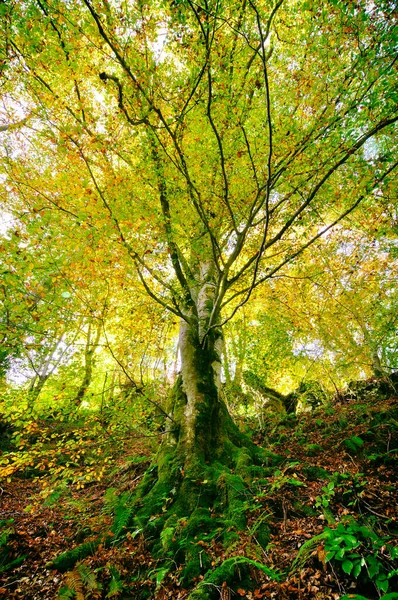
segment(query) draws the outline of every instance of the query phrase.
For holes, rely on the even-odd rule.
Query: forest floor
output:
[[[254,482],[247,494],[247,528],[240,532],[240,540],[227,548],[216,537],[206,541],[199,537],[197,543],[208,556],[214,569],[232,556],[242,558],[242,578],[238,567],[234,581],[225,581],[219,585],[207,584],[214,597],[224,600],[248,599],[338,600],[342,598],[391,599],[398,597],[398,576],[392,575],[398,567],[398,511],[397,503],[398,398],[377,399],[369,397],[361,400],[347,399],[302,415],[270,416],[264,431],[253,432],[253,441],[284,458],[276,469],[264,468],[264,477]],[[169,563],[153,559],[148,541],[137,532],[125,530],[116,544],[100,544],[92,555],[87,557],[66,573],[51,569],[48,564],[55,556],[84,542],[96,539],[104,531],[111,532],[113,515],[128,498],[150,463],[151,447],[139,440],[127,441],[103,464],[100,481],[62,484],[62,471],[54,486],[54,472],[25,468],[0,480],[0,598],[41,600],[106,598],[187,600],[192,589],[183,589],[179,577],[182,565],[171,568]],[[275,570],[280,580],[273,580],[259,568],[259,564]],[[193,582],[193,587],[207,582],[205,573]]]

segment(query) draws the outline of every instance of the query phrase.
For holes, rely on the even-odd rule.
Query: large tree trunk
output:
[[[211,560],[197,540],[210,540],[215,536],[227,546],[240,540],[238,531],[246,527],[246,501],[249,487],[254,477],[262,475],[264,462],[270,467],[274,457],[255,445],[235,425],[220,395],[221,358],[223,342],[221,327],[209,327],[216,290],[213,277],[214,264],[209,260],[200,265],[198,283],[193,301],[180,325],[179,346],[181,369],[170,398],[167,410],[169,417],[163,441],[155,459],[136,492],[135,526],[143,530],[147,539],[153,539],[152,553],[160,558],[172,556],[174,561],[185,565],[181,575],[183,585],[188,585],[211,567]],[[213,313],[212,323],[220,322]],[[265,544],[270,540],[267,534],[263,539]],[[209,597],[201,592],[200,599]]]
[[[239,532],[246,527],[246,501],[249,487],[254,477],[262,475],[264,462],[269,467],[275,457],[254,445],[234,424],[219,393],[221,334],[210,334],[200,341],[199,328],[182,321],[180,333],[181,372],[173,389],[168,410],[170,417],[166,434],[154,462],[137,491],[137,502],[135,512],[135,525],[144,530],[146,539],[154,539],[152,552],[162,558],[172,555],[174,561],[185,565],[181,574],[182,584],[187,585],[211,568],[211,560],[197,540],[217,537],[227,547],[239,540]],[[264,545],[270,540],[265,523],[262,532]],[[211,598],[210,592],[201,592],[198,598]],[[226,578],[220,574],[220,586]]]
[[[182,414],[178,416],[180,431],[179,443],[183,445],[187,454],[187,458],[196,456],[210,461],[211,453],[221,444],[222,412],[219,395],[220,379],[220,354],[221,338],[214,340],[214,334],[208,336],[202,345],[199,339],[198,331],[183,321],[180,326],[180,333],[179,342],[181,362],[181,387],[186,399],[186,404]]]

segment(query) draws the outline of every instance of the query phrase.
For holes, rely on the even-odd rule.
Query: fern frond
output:
[[[322,532],[322,533],[306,541],[300,548],[295,559],[292,564],[289,573],[291,574],[296,571],[303,569],[308,561],[319,545],[327,536],[327,532]]]
[[[66,574],[65,579],[68,588],[74,592],[76,600],[85,600],[84,587],[83,581],[78,568],[74,568],[74,569]]]
[[[119,497],[118,497],[116,488],[109,488],[104,492],[103,502],[102,513],[106,515],[113,515],[115,508],[119,501]]]
[[[124,492],[119,496],[115,488],[109,488],[104,495],[104,505],[102,511],[103,513],[114,517],[114,521],[111,529],[116,539],[128,524],[132,513],[132,508],[128,505],[132,495],[128,492]]]
[[[120,573],[114,567],[110,567],[111,579],[109,587],[109,591],[105,598],[114,598],[118,597],[123,590],[124,586],[124,582],[121,578]]]
[[[82,581],[87,590],[91,592],[100,589],[100,585],[98,581],[94,572],[87,563],[81,562],[76,565],[76,569],[79,573]]]
[[[68,586],[64,586],[59,590],[58,595],[58,600],[73,600],[75,597],[75,592],[67,587]]]
[[[116,508],[114,514],[114,522],[112,526],[112,530],[116,539],[125,527],[127,527],[129,521],[132,514],[132,508],[124,504],[119,504]]]

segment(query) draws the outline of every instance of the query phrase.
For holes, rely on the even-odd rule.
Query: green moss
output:
[[[226,518],[232,522],[238,529],[242,529],[246,526],[247,492],[247,487],[240,476],[224,472],[219,478],[217,483],[217,487],[219,491],[219,508],[225,514]]]
[[[77,562],[95,553],[100,543],[100,539],[80,545],[73,549],[63,553],[46,564],[46,568],[57,570],[61,572],[65,572],[73,568]]]
[[[199,535],[203,540],[205,534],[213,531],[222,525],[221,519],[212,518],[209,509],[205,508],[198,508],[191,515],[185,528],[185,533],[188,538],[193,539]]]
[[[251,471],[251,467],[253,463],[253,459],[251,454],[247,448],[239,448],[234,458],[236,467],[235,468],[235,472],[239,475],[248,483],[250,483],[253,477]]]
[[[315,456],[320,454],[324,451],[322,447],[318,444],[317,443],[311,444],[313,443],[309,443],[304,446],[304,448],[308,456]]]
[[[141,508],[137,510],[136,520],[139,526],[145,526],[147,519],[164,511],[163,509],[171,504],[173,500],[173,496],[171,493],[170,485],[161,481],[157,481],[152,490],[148,493],[146,497],[140,500]]]
[[[331,475],[328,471],[321,467],[317,466],[309,466],[307,467],[303,467],[303,472],[305,476],[309,481],[322,480],[330,479]]]
[[[236,545],[236,543],[240,541],[241,537],[234,529],[226,529],[223,534],[223,545],[224,549],[226,552],[234,546]]]
[[[293,503],[293,504],[295,511],[296,512],[300,515],[301,514],[309,517],[313,517],[318,516],[318,512],[311,507],[311,506],[304,503],[300,501],[297,501]]]
[[[198,579],[200,575],[201,575],[208,571],[211,566],[211,559],[203,546],[195,541],[191,541],[186,549],[186,563],[181,573],[181,583],[183,587],[187,587],[191,586],[193,581]]]
[[[145,497],[157,481],[157,471],[158,471],[156,466],[152,466],[151,468],[146,471],[142,480],[135,490],[135,496],[137,500]]]
[[[266,467],[277,466],[286,460],[286,457],[281,455],[276,454],[268,450],[263,450],[265,449],[258,448],[259,452],[258,453],[258,459],[262,465],[265,465]]]
[[[252,482],[256,480],[258,482],[263,478],[272,476],[274,469],[272,468],[254,465],[250,466],[250,473],[252,477]]]
[[[208,508],[197,508],[187,520],[181,518],[178,522],[174,534],[178,536],[175,540],[175,549],[180,548],[179,557],[184,566],[181,573],[181,581],[183,586],[188,586],[197,578],[209,569],[211,562],[206,550],[207,545],[213,538],[221,533],[225,523],[219,518],[213,518]],[[185,555],[181,556],[181,549]]]

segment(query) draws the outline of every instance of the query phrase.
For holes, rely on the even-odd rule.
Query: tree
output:
[[[356,208],[387,200],[386,192],[394,183],[398,113],[396,93],[396,15],[388,0],[374,7],[362,0],[355,4],[338,0],[329,3],[240,0],[180,0],[172,2],[126,2],[122,7],[104,0],[27,0],[1,9],[7,11],[5,93],[24,103],[30,116],[25,127],[5,132],[15,149],[7,157],[10,181],[19,162],[17,148],[30,147],[29,169],[40,180],[39,193],[27,201],[31,211],[57,207],[65,216],[89,229],[96,240],[105,235],[116,245],[122,247],[148,296],[179,319],[180,376],[170,402],[167,431],[156,467],[141,486],[146,495],[147,514],[159,512],[171,490],[177,490],[171,510],[175,516],[194,512],[199,504],[211,504],[229,482],[229,467],[241,476],[250,464],[265,458],[236,428],[219,396],[223,327],[249,301],[255,289],[283,271]],[[200,494],[192,482],[208,481],[206,493]],[[238,502],[235,482],[229,486],[229,498]],[[48,172],[55,155],[57,170]]]

